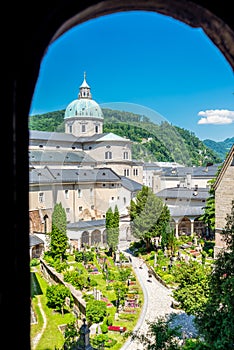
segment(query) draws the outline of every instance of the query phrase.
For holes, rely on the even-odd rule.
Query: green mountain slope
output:
[[[203,142],[203,143],[217,154],[223,160],[225,159],[227,154],[231,148],[234,143],[234,137],[230,138],[228,138],[223,141],[217,142],[209,139],[205,139]]]
[[[133,113],[108,109],[102,109],[104,116],[104,132],[111,132],[124,137],[128,138],[133,141],[132,150],[134,159],[146,162],[151,161],[172,161],[189,166],[194,166],[205,165],[208,163],[220,163],[222,160],[217,153],[208,147],[192,133],[185,129],[174,126],[167,122],[163,122],[160,124],[156,124],[150,121],[148,117]],[[29,119],[29,129],[34,130],[64,132],[64,110],[44,114],[31,116]]]

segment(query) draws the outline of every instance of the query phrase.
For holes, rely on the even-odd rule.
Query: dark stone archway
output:
[[[84,231],[83,233],[82,231],[81,240],[81,244],[85,245],[89,245],[90,244],[89,239],[89,233],[88,231]]]
[[[30,350],[30,281],[29,258],[28,179],[28,116],[32,99],[40,68],[41,61],[50,43],[75,25],[96,17],[122,11],[137,10],[154,11],[177,19],[191,26],[202,28],[207,35],[219,49],[234,70],[234,28],[232,2],[225,0],[220,3],[199,0],[195,1],[177,0],[110,0],[97,1],[93,0],[80,1],[74,0],[44,0],[37,2],[5,2],[2,8],[1,35],[1,67],[2,71],[1,108],[1,117],[2,128],[1,149],[2,179],[4,204],[2,210],[4,215],[8,220],[1,242],[5,250],[8,246],[8,259],[2,251],[1,258],[1,287],[0,302],[2,319],[12,318],[12,323],[2,322],[2,333],[5,341],[9,343],[11,348]],[[12,337],[13,331],[16,336]]]
[[[101,231],[99,230],[94,230],[93,232],[92,230],[91,237],[91,246],[94,246],[101,243]]]
[[[178,228],[179,232],[179,236],[184,235],[191,235],[191,220],[187,217],[183,217],[180,221],[179,219],[179,224]]]

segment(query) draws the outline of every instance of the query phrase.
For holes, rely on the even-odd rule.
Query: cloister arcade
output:
[[[174,229],[175,237],[178,238],[183,235],[191,236],[195,236],[199,238],[204,237],[207,233],[207,228],[203,221],[199,219],[201,217],[194,217],[185,216],[181,217],[173,217],[171,221],[171,225]],[[97,229],[93,229],[85,230],[76,234],[76,237],[70,237],[70,243],[73,248],[78,250],[84,246],[105,246],[107,243],[107,232],[105,227],[101,227]],[[120,226],[120,230],[119,241],[124,241],[126,240],[130,241],[135,239],[131,236],[129,223],[125,223]]]
[[[179,236],[184,235],[192,236],[194,235],[198,237],[203,237],[206,233],[206,226],[203,221],[200,220],[200,217],[190,217],[185,216],[181,217],[176,217],[172,218],[171,223],[171,224],[175,231],[175,235],[177,239]]]

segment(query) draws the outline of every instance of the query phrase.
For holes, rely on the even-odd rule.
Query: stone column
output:
[[[175,220],[176,226],[176,230],[175,235],[177,239],[179,238],[179,234],[178,227],[179,227],[178,220]]]
[[[194,233],[194,219],[191,219],[191,235],[195,234]]]

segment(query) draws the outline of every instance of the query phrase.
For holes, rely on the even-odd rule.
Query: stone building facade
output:
[[[214,254],[216,257],[220,250],[227,248],[224,241],[222,232],[226,224],[226,216],[230,213],[231,209],[232,202],[234,199],[234,145],[233,145],[226,158],[221,169],[214,185],[215,195],[215,249]]]
[[[222,232],[226,224],[226,216],[230,213],[231,209],[232,202],[234,199],[234,144],[228,154],[225,160],[214,185],[215,195],[215,250],[214,252],[215,258],[221,250],[227,248],[224,241]]]

